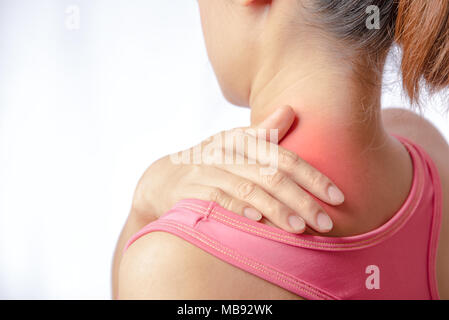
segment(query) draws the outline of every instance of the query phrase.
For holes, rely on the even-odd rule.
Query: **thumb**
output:
[[[256,126],[256,129],[268,129],[266,130],[274,129],[278,129],[278,140],[280,141],[286,134],[291,127],[295,120],[296,115],[292,107],[288,106],[283,106],[278,108],[262,122]],[[270,136],[266,139],[270,140]]]

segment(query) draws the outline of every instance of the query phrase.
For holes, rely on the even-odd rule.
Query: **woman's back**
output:
[[[170,235],[159,233],[154,233],[141,238],[130,248],[132,255],[137,254],[139,262],[148,261],[141,277],[137,285],[142,289],[142,280],[152,281],[146,285],[149,290],[147,298],[231,298],[254,299],[274,298],[285,299],[300,299],[300,297],[220,261],[196,248]],[[422,220],[421,225],[422,230],[418,230],[411,240],[420,242],[408,244],[414,249],[407,248],[407,244],[401,243],[399,248],[391,248],[390,254],[401,254],[402,270],[395,270],[389,274],[387,270],[382,270],[382,265],[388,264],[385,260],[394,261],[396,257],[385,256],[385,252],[376,257],[375,250],[368,253],[368,259],[362,258],[365,254],[359,252],[357,260],[367,260],[361,263],[372,269],[360,270],[359,274],[352,272],[350,279],[340,279],[347,282],[347,286],[336,285],[338,290],[348,290],[347,295],[342,297],[342,293],[333,296],[330,290],[318,290],[312,285],[311,287],[300,285],[301,289],[296,291],[287,285],[284,287],[302,296],[310,299],[317,298],[336,298],[359,297],[363,297],[360,292],[350,292],[355,289],[349,283],[370,277],[365,271],[372,273],[371,284],[374,288],[381,283],[375,281],[387,281],[382,283],[382,288],[387,289],[387,293],[380,291],[379,297],[388,298],[394,298],[394,294],[400,294],[397,289],[396,293],[392,288],[388,294],[388,285],[400,284],[399,278],[413,275],[417,277],[401,283],[408,283],[408,287],[403,289],[410,293],[412,298],[426,298],[425,291],[420,295],[416,295],[417,290],[413,290],[414,284],[417,288],[425,286],[420,282],[428,279],[420,279],[427,269],[428,260],[419,258],[416,254],[420,252],[426,256],[427,237],[430,233],[428,222],[432,220]],[[414,138],[432,146],[431,148],[427,148],[429,153],[442,152],[445,148],[434,148],[440,143],[445,141],[435,135],[435,129],[429,124],[421,121],[414,115],[410,113],[396,110],[388,110],[384,112],[385,121],[391,133],[406,135],[404,128],[420,134]],[[329,266],[324,263],[316,265],[309,265],[317,253],[312,251],[311,256],[302,261],[305,257],[300,253],[296,260],[304,263],[303,269],[315,275],[322,273],[327,274],[327,281],[338,283],[338,279],[332,279],[341,272],[342,266],[350,271],[350,265],[344,266],[343,261],[328,259]],[[444,247],[440,246],[437,265],[439,270],[438,276],[441,298],[447,297],[444,285],[448,279],[445,273],[447,262],[447,255]],[[133,297],[133,293],[142,293],[134,288],[127,277],[127,284],[125,289],[120,291],[128,297]],[[264,264],[257,267],[260,271],[252,272],[263,278],[266,271]],[[440,242],[447,238],[447,227],[443,224]],[[282,285],[288,280],[275,280],[273,282]],[[405,252],[411,253],[417,260],[406,260],[411,258]],[[360,192],[376,192],[368,187]],[[401,121],[407,121],[407,126],[401,129]],[[132,257],[130,264],[125,263],[125,267],[133,268]],[[243,269],[247,270],[248,261],[243,261]],[[435,154],[436,159],[444,159],[443,155]],[[350,255],[347,255],[347,263],[352,263]],[[238,249],[240,245],[244,254],[244,245],[235,244]],[[293,263],[283,259],[291,268]],[[296,265],[295,270],[301,270],[301,265]],[[430,297],[436,297],[436,293],[430,292]],[[129,273],[136,277],[135,269]],[[395,216],[396,222],[403,219]],[[394,264],[390,267],[398,268],[398,264]],[[370,238],[362,241],[370,241],[376,239]],[[327,260],[317,259],[317,263]],[[381,265],[380,270],[376,270],[377,265]],[[183,266],[182,270],[178,269],[179,264]],[[287,266],[282,271],[289,271]],[[360,287],[360,284],[355,284],[355,288]],[[311,283],[304,279],[303,283]],[[358,224],[363,225],[363,219]],[[245,253],[240,259],[245,259]],[[213,246],[220,246],[218,242]],[[276,251],[283,251],[281,247]],[[202,239],[203,243],[209,240]],[[142,273],[142,264],[139,269]],[[173,290],[172,285],[176,290],[176,294]],[[132,248],[138,243],[137,248]],[[442,180],[446,179],[442,174]],[[214,236],[214,230],[210,235]],[[270,251],[267,245],[266,251]],[[226,260],[226,256],[220,258]],[[382,278],[376,280],[376,276]],[[222,251],[227,249],[218,248]],[[412,263],[413,267],[407,265]],[[390,207],[384,210],[389,211]],[[349,230],[348,235],[353,231]],[[396,279],[391,278],[392,274]],[[153,258],[157,256],[157,261]],[[363,281],[363,286],[367,285]],[[402,115],[399,119],[398,114]]]

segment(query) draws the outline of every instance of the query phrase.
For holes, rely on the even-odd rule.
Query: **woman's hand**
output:
[[[306,225],[319,232],[329,232],[333,227],[332,221],[321,207],[305,190],[330,205],[340,205],[344,200],[343,193],[335,186],[333,182],[294,153],[280,147],[274,142],[264,140],[266,147],[262,146],[260,131],[239,128],[221,133],[184,152],[184,163],[180,163],[181,156],[177,154],[164,157],[150,166],[141,179],[135,193],[133,203],[133,211],[142,217],[146,217],[149,221],[158,217],[167,211],[179,200],[191,198],[215,202],[229,210],[253,220],[259,221],[264,217],[273,224],[289,232],[296,233],[304,232]],[[258,129],[278,129],[278,140],[282,139],[294,121],[295,115],[290,107],[280,108],[256,128]],[[267,167],[268,162],[277,166]],[[253,152],[260,149],[265,152]],[[225,161],[227,155],[231,161]]]

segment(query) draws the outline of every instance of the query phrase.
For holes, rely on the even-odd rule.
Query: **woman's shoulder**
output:
[[[166,232],[154,232],[141,237],[130,246],[124,255],[120,266],[119,283],[119,299],[191,299],[196,300],[211,299],[300,299],[296,295],[254,276],[218,259],[197,247],[178,237]]]
[[[434,125],[423,117],[411,111],[395,108],[393,109],[387,109],[383,110],[383,121],[389,133],[400,135],[408,139],[422,147],[433,160],[438,170],[442,186],[443,199],[442,220],[438,251],[437,260],[437,274],[440,296],[444,299],[449,299],[449,146],[445,138]]]
[[[443,192],[449,192],[449,188],[445,188],[449,182],[449,145],[442,133],[429,121],[425,118],[411,111],[397,108],[392,108],[383,110],[383,122],[387,130],[391,134],[395,134],[404,137],[420,146],[428,154],[435,164],[439,172],[439,174],[443,184]]]
[[[402,136],[420,145],[431,157],[436,163],[443,159],[446,164],[449,153],[449,146],[446,140],[439,130],[429,121],[425,117],[421,116],[416,113],[409,110],[398,108],[389,108],[383,110],[382,115],[384,124],[388,132]]]

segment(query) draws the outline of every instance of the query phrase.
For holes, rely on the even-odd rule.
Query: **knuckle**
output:
[[[311,214],[316,211],[317,204],[315,202],[312,198],[307,196],[304,196],[297,200],[298,207],[300,208],[302,214],[310,215]]]
[[[256,185],[254,183],[246,181],[239,183],[237,187],[237,192],[240,197],[245,200],[247,200],[251,199],[254,195],[256,189]]]
[[[234,142],[237,150],[238,148],[240,152],[244,151],[249,144],[249,137],[246,133],[242,131],[238,131],[234,136]]]
[[[209,200],[217,203],[222,203],[224,198],[224,192],[220,189],[216,188],[212,188],[209,192],[208,196]]]
[[[230,197],[225,196],[220,199],[220,202],[217,202],[220,206],[231,211],[233,211],[234,207],[234,200]]]
[[[244,149],[245,139],[245,135],[241,128],[236,128],[226,132],[226,134],[224,140],[225,149],[229,152],[235,153],[242,152]]]
[[[226,133],[231,134],[237,133],[241,131],[241,128],[240,128],[236,127],[238,128],[233,128],[227,131],[225,131]]]
[[[212,145],[210,145],[208,150],[203,153],[203,160],[205,165],[220,164],[224,155],[223,150],[220,146]]]
[[[281,185],[285,183],[286,179],[286,177],[282,172],[278,171],[272,175],[268,175],[264,176],[264,180],[267,185],[272,188],[276,188],[281,186]]]
[[[299,162],[299,156],[294,153],[283,151],[285,152],[280,152],[280,163],[288,170],[290,170],[294,168]]]
[[[318,172],[311,170],[309,174],[311,186],[317,187],[327,183],[326,180],[323,175]]]
[[[254,138],[258,137],[258,133],[260,129],[258,130],[254,128],[250,127],[242,131],[242,134],[243,132],[244,136]]]
[[[244,131],[240,128],[235,128],[225,133],[231,138],[238,139],[242,139],[244,135]]]
[[[322,180],[324,177],[320,172],[311,167],[307,167],[309,168],[304,168],[301,170],[301,174],[303,181],[307,184],[305,185],[313,186],[317,185],[317,184],[322,182]]]

